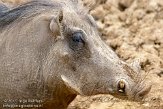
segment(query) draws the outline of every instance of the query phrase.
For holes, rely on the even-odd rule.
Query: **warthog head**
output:
[[[62,80],[62,81],[71,92],[75,94],[87,95],[102,94],[111,94],[117,97],[130,99],[135,100],[139,100],[143,98],[150,90],[151,86],[146,85],[144,81],[141,77],[139,71],[137,67],[133,67],[122,61],[118,57],[112,50],[111,48],[104,43],[101,39],[95,22],[91,15],[90,16],[87,12],[80,8],[79,4],[76,2],[69,5],[76,4],[72,6],[73,8],[66,7],[59,10],[57,15],[52,18],[50,25],[50,29],[53,33],[55,37],[56,42],[54,48],[50,52],[47,63],[49,67],[45,68],[47,72],[48,71],[53,71],[59,75],[56,76]],[[46,80],[51,81],[57,77],[52,75],[48,76]],[[54,63],[53,57],[56,61]],[[50,74],[45,74],[48,75]]]

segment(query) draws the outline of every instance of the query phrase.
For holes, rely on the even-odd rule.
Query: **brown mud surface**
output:
[[[163,0],[84,0],[85,5],[93,7],[90,12],[96,20],[100,31],[102,35],[102,39],[110,46],[111,46],[121,59],[129,63],[138,58],[140,61],[141,69],[142,69],[140,73],[146,73],[146,79],[152,83],[152,89],[148,95],[145,99],[143,103],[135,102],[124,100],[117,99],[110,95],[100,95],[89,97],[85,97],[79,96],[73,101],[69,107],[69,109],[163,109]],[[23,0],[2,0],[0,1],[5,2],[11,6],[25,1]]]

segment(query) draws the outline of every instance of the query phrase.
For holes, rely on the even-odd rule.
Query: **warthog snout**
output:
[[[144,83],[145,84],[140,83],[136,83],[132,82],[134,83],[130,82],[130,84],[126,79],[126,81],[123,79],[119,79],[121,80],[118,80],[116,84],[118,86],[115,88],[116,90],[111,92],[111,94],[117,97],[122,99],[126,99],[130,100],[139,101],[143,100],[146,95],[148,94],[151,89],[152,86],[148,84],[148,85]]]

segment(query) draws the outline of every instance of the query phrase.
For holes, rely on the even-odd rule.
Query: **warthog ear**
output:
[[[59,35],[60,33],[61,25],[63,18],[63,12],[64,11],[60,10],[57,16],[53,17],[50,23],[50,29],[55,35]]]
[[[63,12],[64,11],[60,10],[58,15],[57,18],[57,22],[60,24],[62,22],[63,18]]]
[[[74,82],[70,79],[63,75],[61,75],[61,78],[64,83],[69,89],[71,91],[76,94],[78,94],[82,95],[82,93],[79,87],[76,87],[78,86],[74,83],[76,82]]]

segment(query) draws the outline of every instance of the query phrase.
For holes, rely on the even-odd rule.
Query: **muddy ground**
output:
[[[110,46],[111,46],[121,59],[129,63],[136,59],[139,59],[142,71],[140,73],[146,73],[146,79],[152,83],[152,88],[150,92],[146,98],[145,97],[144,103],[133,102],[124,100],[121,100],[109,95],[100,95],[89,97],[85,97],[79,96],[73,101],[69,107],[69,109],[138,109],[163,109],[163,0],[95,0],[84,0],[84,4],[90,7],[91,11],[90,12],[96,20],[103,40]],[[11,6],[18,4],[25,0],[0,0],[6,2]]]

